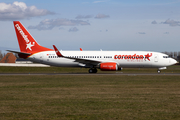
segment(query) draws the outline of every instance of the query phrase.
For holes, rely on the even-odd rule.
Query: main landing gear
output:
[[[89,73],[97,73],[97,69],[95,68],[91,68],[90,70],[89,68]]]

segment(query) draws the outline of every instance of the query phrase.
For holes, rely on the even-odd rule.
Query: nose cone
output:
[[[171,58],[170,63],[173,65],[179,62],[175,61],[177,60]]]

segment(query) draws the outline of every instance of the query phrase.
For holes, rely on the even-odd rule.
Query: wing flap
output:
[[[85,59],[74,58],[75,60],[75,62],[83,63],[84,64],[97,65],[102,62],[100,61],[98,61]]]

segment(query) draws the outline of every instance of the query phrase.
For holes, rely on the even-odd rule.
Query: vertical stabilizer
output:
[[[18,41],[20,49],[21,52],[32,53],[32,54],[35,53],[45,51],[52,51],[52,49],[46,48],[42,46],[39,45],[36,41],[25,28],[19,21],[14,21],[14,25]]]

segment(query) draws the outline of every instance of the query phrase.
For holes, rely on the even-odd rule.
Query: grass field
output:
[[[73,68],[57,67],[1,67],[0,65],[0,73],[88,73],[89,68]],[[148,68],[150,69],[146,68],[125,68],[121,71],[102,71],[98,69],[98,73],[117,73],[121,72],[122,73],[157,73],[157,69],[155,68]],[[174,65],[176,66],[171,66],[167,68],[169,69],[163,70],[162,69],[162,73],[180,73],[180,65]]]
[[[115,76],[111,75],[107,76],[102,75],[96,76],[89,75],[83,76],[78,76],[74,75],[68,76],[59,75],[53,76],[36,76],[29,75],[25,76],[0,76],[0,120],[15,119],[51,119],[72,120],[77,119],[84,120],[82,119],[95,120],[102,120],[100,119],[109,120],[117,119],[126,120],[180,120],[180,76],[134,76]]]

